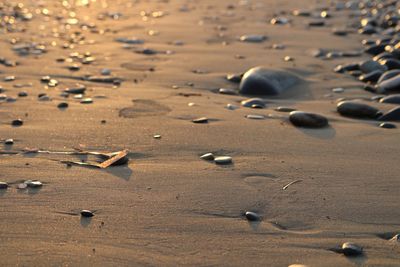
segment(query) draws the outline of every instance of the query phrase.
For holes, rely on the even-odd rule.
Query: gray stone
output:
[[[264,108],[266,105],[264,100],[260,98],[249,98],[251,99],[246,99],[240,102],[243,107],[256,108]]]
[[[379,70],[383,71],[383,72],[388,70],[386,66],[382,65],[375,61],[371,60],[366,60],[366,61],[359,63],[360,70],[364,73],[369,73],[373,71]]]
[[[390,95],[380,99],[379,102],[381,103],[396,104],[400,104],[400,94],[396,94],[394,95]]]
[[[384,81],[388,80],[400,74],[400,70],[391,70],[384,72],[382,76],[379,79],[377,83],[378,83],[378,84],[383,82]]]
[[[378,84],[377,87],[377,92],[380,93],[389,93],[393,92],[400,91],[400,74],[399,74]]]
[[[377,119],[380,121],[400,121],[400,107],[395,107],[397,108],[392,109],[385,113]]]
[[[323,116],[318,114],[310,113],[299,111],[292,111],[291,113],[290,111],[289,119],[292,124],[298,127],[315,128],[322,128],[328,126],[328,119]]]
[[[82,210],[80,213],[82,217],[86,217],[90,218],[88,217],[93,217],[94,215],[95,214],[91,211],[89,210]]]
[[[261,67],[256,67],[247,71],[244,75],[241,81],[239,88],[239,93],[246,95],[279,95],[289,90],[293,86],[297,83],[301,81],[300,78],[291,73],[285,71],[275,70],[271,70]]]
[[[254,212],[248,211],[246,213],[245,211],[245,216],[248,221],[261,221],[261,216]]]
[[[343,101],[338,103],[337,108],[338,113],[344,116],[359,118],[362,118],[375,119],[381,114],[379,110],[373,107],[366,104],[353,101]]]
[[[218,156],[220,157],[215,157],[214,161],[215,163],[220,165],[231,164],[232,162],[232,158],[228,156]]]
[[[363,254],[363,248],[353,243],[347,242],[343,244],[342,245],[342,251],[344,255],[349,256],[359,256]]]

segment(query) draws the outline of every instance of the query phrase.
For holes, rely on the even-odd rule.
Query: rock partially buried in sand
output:
[[[361,118],[376,119],[381,113],[379,110],[371,106],[362,103],[351,101],[343,101],[338,103],[337,108],[338,113],[344,116],[350,117]]]
[[[389,129],[394,129],[398,127],[394,124],[390,123],[388,123],[385,122],[380,124],[379,125],[380,128]]]
[[[0,189],[7,189],[8,187],[8,183],[4,182],[0,182]]]
[[[200,160],[201,159],[209,161],[213,161],[215,157],[214,157],[213,153],[205,153],[207,154],[202,154],[204,155],[200,156]]]
[[[231,164],[232,162],[232,158],[228,156],[218,156],[220,157],[215,157],[214,162],[217,164],[222,165]]]
[[[266,36],[262,35],[244,35],[240,37],[239,40],[243,42],[260,43],[265,41],[266,40]]]
[[[200,117],[202,118],[197,118],[192,120],[193,123],[201,124],[208,123],[208,118],[204,117]]]
[[[293,86],[297,83],[300,82],[300,78],[291,73],[284,71],[276,70],[272,70],[261,67],[256,67],[247,71],[244,75],[241,81],[239,88],[239,93],[246,95],[279,95],[289,90]]]
[[[289,112],[296,111],[296,110],[295,108],[280,106],[276,108],[273,110],[280,112]]]
[[[248,211],[246,213],[245,211],[245,216],[248,221],[253,221],[251,222],[257,221],[261,221],[261,216],[254,212]]]
[[[315,128],[322,128],[328,126],[328,119],[323,116],[318,114],[310,113],[299,111],[292,111],[291,113],[290,111],[289,119],[292,124],[298,127]]]
[[[249,98],[251,99],[246,99],[240,102],[243,107],[256,108],[265,108],[265,101],[263,99],[259,98]]]
[[[16,127],[21,126],[23,125],[23,121],[20,119],[15,119],[17,120],[13,120],[11,123],[11,125]]]
[[[345,256],[359,256],[363,254],[363,248],[353,243],[347,242],[342,245],[342,251]]]
[[[92,211],[88,210],[82,210],[80,213],[82,217],[86,217],[89,218],[94,216],[94,213]]]
[[[399,107],[392,109],[378,118],[379,121],[400,121],[400,107]]]

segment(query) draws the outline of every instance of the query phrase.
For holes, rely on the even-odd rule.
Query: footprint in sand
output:
[[[133,106],[131,107],[124,108],[119,111],[119,115],[120,117],[129,118],[135,118],[145,116],[155,116],[164,115],[170,112],[172,110],[166,106],[158,103],[158,102],[151,100],[141,99],[137,99],[139,100],[133,100]]]

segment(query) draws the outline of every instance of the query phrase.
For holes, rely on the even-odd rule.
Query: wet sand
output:
[[[19,91],[28,91],[28,97],[19,97],[16,102],[0,102],[0,139],[14,138],[16,144],[2,147],[2,151],[21,151],[27,148],[54,151],[74,151],[75,147],[90,151],[112,152],[129,149],[128,165],[100,169],[63,165],[59,160],[78,160],[72,156],[35,153],[0,156],[0,180],[11,184],[7,190],[0,190],[0,249],[4,266],[286,266],[303,263],[308,266],[399,266],[400,245],[378,237],[384,233],[397,234],[400,228],[399,199],[398,130],[379,129],[377,121],[346,118],[336,113],[336,100],[343,97],[371,98],[372,94],[362,89],[362,84],[349,75],[336,74],[332,70],[336,65],[371,58],[364,54],[359,57],[324,60],[310,56],[309,50],[320,48],[344,51],[359,50],[363,37],[355,32],[343,37],[331,34],[331,28],[345,26],[349,11],[333,12],[325,27],[307,27],[309,19],[290,15],[291,11],[298,8],[316,9],[325,6],[318,1],[254,1],[240,5],[237,1],[96,1],[87,6],[64,7],[57,1],[21,1],[34,15],[32,20],[15,24],[27,29],[23,32],[0,32],[1,57],[20,62],[16,67],[0,66],[0,79],[14,74],[16,81],[0,83],[8,96],[16,97]],[[290,98],[268,97],[266,109],[251,109],[239,106],[245,96],[214,93],[217,88],[238,88],[223,77],[230,73],[241,73],[255,66],[289,70],[306,80]],[[288,113],[274,111],[277,106],[286,106],[323,115],[329,119],[329,127],[321,129],[296,128],[288,121]],[[44,43],[47,53],[19,56],[9,43],[13,38],[18,41]],[[61,57],[68,58],[72,52],[90,52],[96,61],[84,65],[77,71],[67,70],[72,63],[56,61]],[[354,242],[365,248],[363,257],[350,258],[329,250],[344,242]],[[86,85],[85,97],[93,98],[93,104],[82,104],[72,96],[65,98],[59,93],[77,83]],[[123,81],[118,85],[78,80],[85,75],[99,75],[104,67]],[[206,152],[233,157],[233,164],[221,166],[199,159]],[[38,190],[20,190],[15,187],[22,180],[40,180],[44,185]],[[237,38],[246,34],[266,35],[268,39],[261,43],[241,43]],[[269,20],[282,11],[293,21],[286,25],[270,25]],[[127,48],[115,38],[143,38],[144,43]],[[263,219],[251,224],[242,216],[245,211],[256,211]],[[48,88],[39,80],[47,74],[60,84]],[[64,27],[70,11],[75,11],[78,24]],[[83,209],[96,211],[91,219],[80,218],[79,211]],[[149,56],[137,52],[144,48],[156,49],[159,53]],[[79,36],[85,37],[65,50],[62,45]],[[244,117],[249,114],[266,115],[265,120],[251,120]],[[25,122],[21,127],[10,127],[10,122],[19,117]],[[190,121],[200,117],[210,118],[208,124],[195,124]],[[367,102],[386,112],[392,105]],[[276,42],[286,45],[284,50],[270,49]],[[37,101],[40,93],[48,94],[50,101]],[[82,23],[95,24],[93,30],[81,28]],[[337,95],[331,88],[344,87],[346,91]],[[70,106],[63,111],[56,107],[62,101]],[[240,107],[234,111],[224,108],[229,103]],[[291,56],[295,61],[283,61],[284,56]],[[284,185],[301,179],[284,190]],[[99,18],[104,11],[113,13]],[[32,86],[16,88],[29,82]]]

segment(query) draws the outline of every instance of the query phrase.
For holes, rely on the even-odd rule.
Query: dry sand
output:
[[[342,37],[331,35],[332,26],[345,26],[348,18],[346,11],[334,12],[326,27],[310,28],[306,26],[307,18],[293,17],[291,25],[271,25],[268,21],[281,11],[329,6],[313,0],[289,1],[240,1],[183,1],[91,1],[90,6],[63,8],[60,1],[20,1],[35,14],[30,22],[17,22],[26,32],[0,33],[1,56],[21,63],[16,67],[0,66],[0,78],[15,74],[15,82],[0,82],[10,97],[25,89],[29,95],[12,103],[0,103],[0,138],[14,138],[14,146],[5,146],[2,150],[19,151],[27,147],[55,151],[71,151],[78,146],[86,150],[108,152],[129,149],[129,165],[108,168],[104,170],[61,164],[57,160],[74,159],[70,156],[37,154],[0,155],[0,180],[11,184],[21,180],[41,180],[45,185],[39,190],[17,190],[14,184],[0,192],[0,250],[3,266],[287,266],[298,263],[310,266],[400,266],[400,245],[378,237],[382,233],[398,233],[400,226],[399,199],[399,131],[377,128],[377,122],[345,118],[336,113],[336,99],[343,97],[371,97],[353,77],[333,73],[336,64],[362,60],[368,56],[323,60],[310,56],[308,50],[318,48],[346,51],[360,49],[363,37],[355,33]],[[224,108],[229,103],[236,105],[247,97],[216,94],[213,89],[237,87],[224,79],[227,73],[239,73],[258,65],[291,70],[307,80],[293,98],[269,98],[266,109],[256,110],[241,107],[234,111]],[[293,127],[287,119],[288,114],[274,111],[276,106],[287,106],[324,115],[330,120],[330,127],[323,129],[305,129]],[[41,55],[18,56],[12,49],[11,38],[45,43],[48,51]],[[91,52],[96,61],[74,72],[65,68],[70,64],[55,62],[58,57],[68,57],[71,52]],[[121,86],[72,80],[70,76],[99,75],[103,68],[111,69],[112,74],[123,79]],[[64,99],[59,92],[77,82],[87,85],[86,96],[93,98],[94,103],[85,105],[71,97]],[[148,48],[174,53],[150,55],[139,54],[115,41],[119,37],[138,37],[146,42],[142,45],[134,45],[137,49]],[[349,258],[328,250],[348,241],[355,242],[364,248],[364,257]],[[220,166],[201,160],[199,156],[208,152],[232,156],[233,165]],[[98,31],[81,30],[77,24],[65,29],[62,18],[66,18],[71,10],[81,22],[96,23]],[[242,34],[261,34],[269,37],[264,43],[244,43],[236,40]],[[86,41],[69,49],[60,48],[78,30]],[[242,215],[249,210],[257,212],[263,217],[262,222],[249,224]],[[40,78],[45,75],[55,77],[59,83],[58,87],[46,89]],[[83,209],[97,210],[89,221],[73,215]],[[122,18],[97,20],[101,12],[121,12]],[[204,116],[213,119],[207,124],[192,124],[191,119]],[[245,119],[246,114],[275,115],[263,120]],[[24,119],[23,127],[11,127],[9,122],[17,118]],[[37,101],[38,93],[47,93],[52,101]],[[284,43],[287,49],[275,50],[270,48],[273,43]],[[331,88],[346,87],[344,94],[333,94]],[[64,101],[69,103],[67,110],[58,110],[57,104]],[[36,14],[35,9],[50,10],[50,16]],[[151,17],[152,11],[162,11],[166,14],[159,18]],[[32,83],[32,87],[16,88],[12,85]],[[283,190],[284,185],[296,180],[302,180]],[[291,63],[282,59],[288,55],[295,59]],[[380,109],[387,110],[392,106],[379,104]],[[150,12],[147,18],[141,17],[141,11]],[[57,31],[63,37],[52,36]],[[152,138],[159,133],[162,139]],[[184,45],[173,45],[180,40]]]

